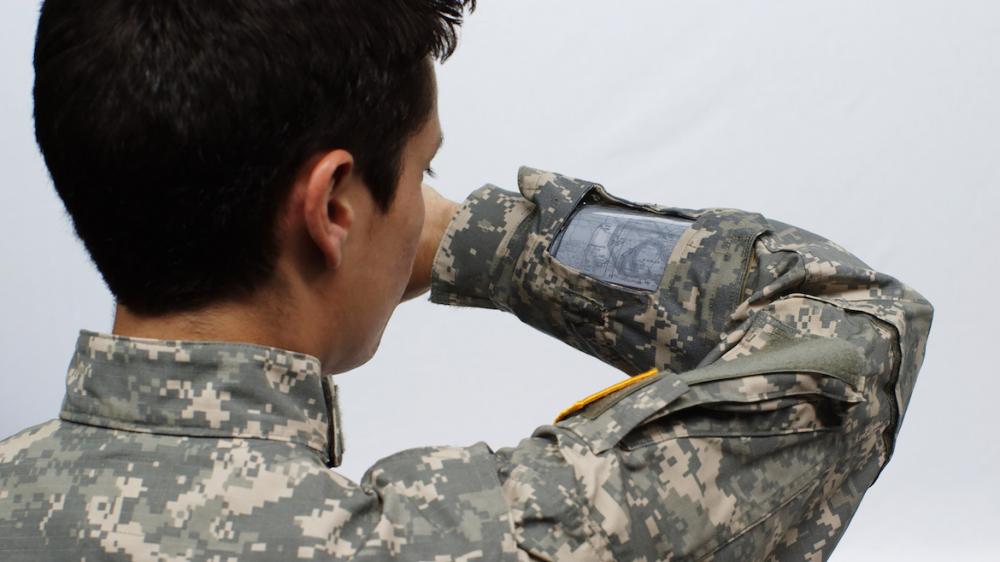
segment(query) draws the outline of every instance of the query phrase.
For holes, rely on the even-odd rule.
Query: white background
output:
[[[772,1],[740,2],[484,0],[465,28],[461,49],[439,72],[441,113],[447,141],[437,163],[439,189],[456,200],[487,181],[514,190],[517,166],[522,163],[603,183],[611,192],[627,198],[686,207],[736,206],[803,227],[839,242],[872,266],[908,282],[936,305],[936,315],[925,362],[894,458],[863,503],[833,560],[994,560],[1000,509],[996,408],[1000,394],[995,329],[999,229],[993,219],[1000,197],[1000,5],[993,1]],[[349,453],[341,471],[355,479],[376,459],[408,446],[486,442],[495,448],[514,444],[574,400],[616,381],[622,375],[499,312],[448,308],[415,301],[398,309],[374,361],[340,379]],[[0,436],[56,416],[62,395],[63,375],[79,328],[109,330],[113,303],[66,220],[33,142],[31,117],[31,54],[37,8],[34,0],[0,4],[0,291],[3,301],[0,337]]]

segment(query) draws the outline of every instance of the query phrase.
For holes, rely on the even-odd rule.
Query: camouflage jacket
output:
[[[59,419],[26,430],[0,443],[0,560],[369,560],[486,561],[821,560],[827,557],[889,456],[920,366],[934,310],[918,293],[816,234],[735,209],[683,209],[637,204],[610,196],[600,185],[525,168],[519,176],[520,195],[487,186],[471,194],[454,218],[436,255],[431,297],[435,302],[507,310],[532,325],[635,376],[579,402],[515,447],[492,451],[486,444],[407,450],[377,462],[357,484],[337,474],[341,440],[335,388],[313,357],[252,345],[146,340],[82,332],[68,372],[66,397]],[[658,286],[638,289],[587,274],[554,258],[553,243],[581,208],[597,203],[687,222],[665,260]]]

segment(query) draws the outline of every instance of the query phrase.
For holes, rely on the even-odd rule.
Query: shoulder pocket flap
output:
[[[680,374],[666,372],[607,396],[588,405],[560,424],[573,430],[587,443],[595,454],[599,454],[615,446],[631,431],[648,420],[660,417],[672,411],[710,402],[742,401],[740,396],[728,393],[723,389],[704,386],[708,383],[772,373],[810,373],[833,377],[856,390],[863,362],[855,347],[842,339],[817,337],[789,338],[785,341],[772,342],[766,350],[727,361],[718,362]],[[854,401],[849,390],[845,401]]]

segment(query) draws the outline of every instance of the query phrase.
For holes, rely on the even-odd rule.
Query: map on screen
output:
[[[603,281],[645,290],[657,290],[672,251],[683,233],[692,225],[692,220],[601,204],[588,204],[578,209],[551,245],[550,252],[562,263]]]

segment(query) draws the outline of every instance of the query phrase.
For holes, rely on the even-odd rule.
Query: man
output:
[[[889,456],[923,356],[933,309],[919,294],[816,234],[734,209],[683,209],[631,203],[590,182],[524,167],[518,177],[519,195],[486,185],[459,206],[420,186],[441,138],[431,57],[446,58],[464,7],[459,1],[263,0],[223,1],[47,0],[42,7],[36,50],[35,114],[38,145],[79,235],[118,302],[113,334],[81,333],[68,373],[66,398],[58,419],[24,431],[0,443],[0,558],[14,560],[385,560],[820,560],[826,558]],[[376,463],[358,484],[333,472],[343,452],[336,391],[326,374],[347,371],[371,358],[394,306],[429,289],[434,302],[508,310],[526,322],[635,376],[575,404],[514,448],[431,447],[405,451]]]

